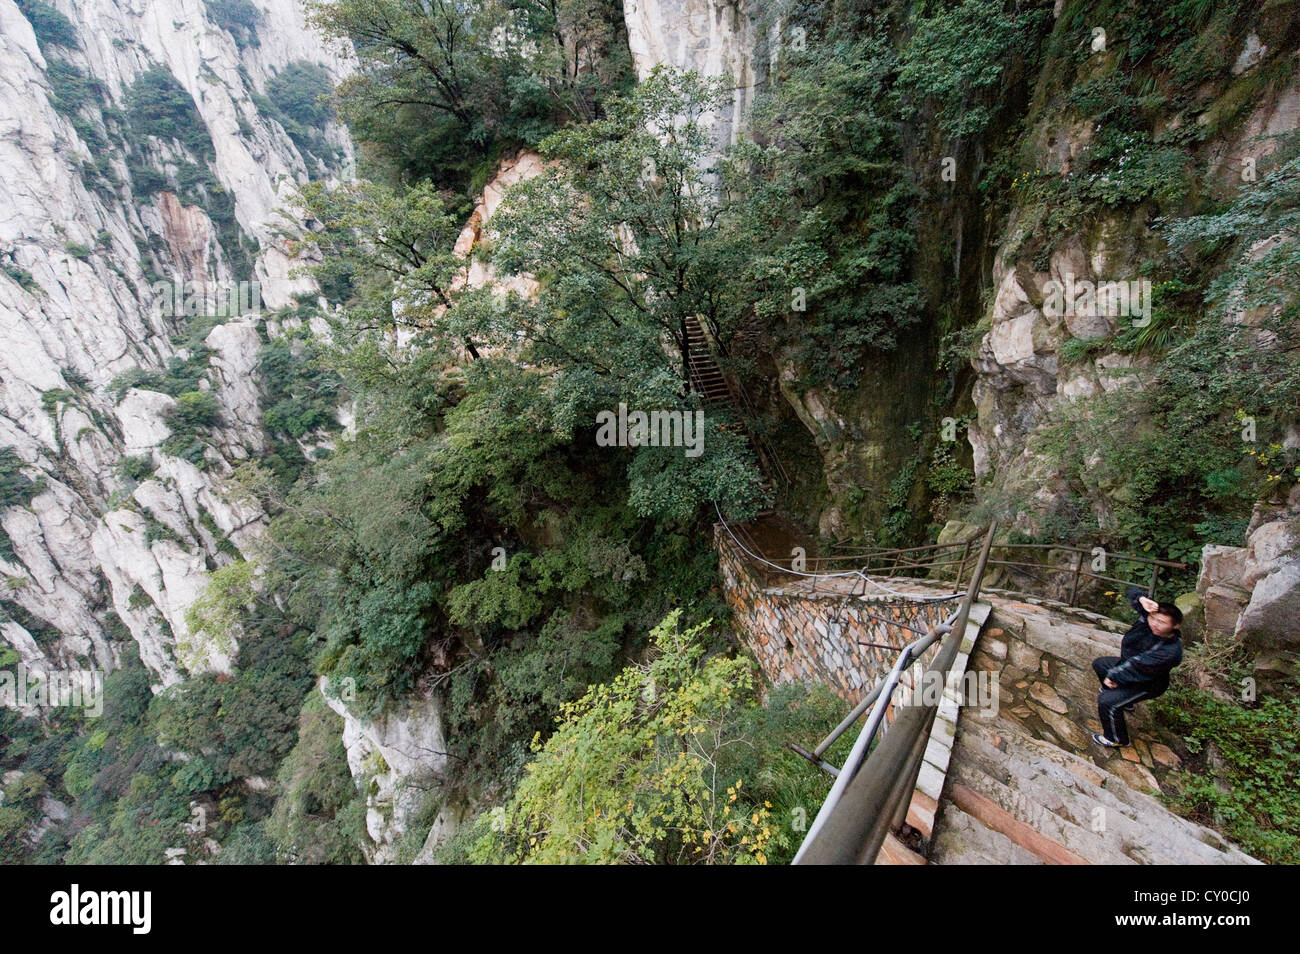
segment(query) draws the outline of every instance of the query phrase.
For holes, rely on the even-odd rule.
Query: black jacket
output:
[[[1130,603],[1139,614],[1139,619],[1123,637],[1119,663],[1107,672],[1107,678],[1121,686],[1148,686],[1158,694],[1168,689],[1169,672],[1182,661],[1183,647],[1180,630],[1175,629],[1170,637],[1158,637],[1149,628],[1146,612],[1138,601],[1145,593],[1137,587],[1129,587],[1125,594]]]

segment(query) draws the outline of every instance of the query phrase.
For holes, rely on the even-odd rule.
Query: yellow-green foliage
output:
[[[212,572],[203,595],[190,606],[184,615],[191,637],[177,642],[176,651],[189,664],[196,663],[214,650],[224,654],[233,653],[236,638],[241,629],[246,607],[255,600],[254,565],[241,560]]]
[[[560,727],[544,746],[534,742],[538,754],[509,804],[485,815],[478,824],[487,829],[471,853],[475,861],[522,863],[766,863],[765,849],[776,833],[769,805],[752,802],[741,779],[719,777],[720,751],[746,742],[729,732],[727,714],[753,695],[755,679],[749,660],[714,657],[704,660],[700,636],[709,623],[679,631],[680,610],[671,612],[652,633],[652,660],[646,665],[631,665],[609,684],[593,687],[579,701],[563,706]]]

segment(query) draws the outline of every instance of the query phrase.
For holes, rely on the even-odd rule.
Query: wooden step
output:
[[[888,833],[875,861],[875,865],[924,865],[928,864],[925,858],[905,846],[893,833]]]

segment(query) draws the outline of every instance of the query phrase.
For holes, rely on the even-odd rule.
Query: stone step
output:
[[[960,700],[946,690],[937,710],[920,768],[914,797],[923,795],[936,803],[942,792],[944,779],[947,772],[960,711]],[[992,610],[990,604],[977,602],[971,606],[961,644],[950,671],[958,680],[964,675],[970,655],[983,625]]]
[[[1104,777],[1098,785],[1084,778],[1082,769],[1072,773],[1054,760],[1036,756],[1028,738],[1021,735],[1011,747],[1004,769],[1009,801],[1036,804],[1073,825],[1066,842],[1080,853],[1106,863],[1123,863],[1121,857],[1144,863],[1214,863],[1220,860],[1219,854],[1183,828],[1182,821],[1153,799],[1143,806],[1127,802],[1123,794],[1136,795],[1116,779]],[[1094,821],[1105,825],[1104,832],[1092,832]]]
[[[1040,829],[1044,826],[1034,827],[1004,809],[996,802],[970,787],[957,781],[955,776],[950,776],[948,788],[952,803],[985,826],[1004,835],[1021,848],[1028,850],[1047,864],[1066,865],[1079,865],[1089,863],[1085,859],[1071,851],[1058,841],[1048,837]]]
[[[876,860],[875,865],[925,865],[929,862],[922,856],[911,850],[898,839],[893,833],[888,833]]]
[[[950,788],[956,789],[964,786],[992,802],[1017,821],[1035,831],[1083,863],[1102,864],[1134,864],[1134,860],[1116,849],[1099,834],[1092,833],[1075,822],[1072,811],[1060,814],[1041,801],[1015,784],[1017,780],[1004,771],[998,776],[984,771],[975,752],[967,748],[965,739],[949,779]],[[949,799],[969,813],[968,806],[949,792],[945,795],[944,818]]]
[[[1016,706],[990,719],[975,718],[976,713],[965,712],[953,740],[948,782],[935,814],[933,845],[943,842],[949,810],[962,827],[980,819],[1031,848],[1037,843],[1050,856],[1053,843],[1089,862],[1119,864],[1258,864],[1212,830],[1175,814],[1160,801],[1152,754],[1143,746],[1117,754],[1096,748],[1088,737],[1094,729],[1096,680],[1090,668],[1093,657],[1118,653],[1120,622],[1108,626],[1055,609],[993,595],[992,625],[1000,631],[980,637],[972,664],[1016,681]],[[1015,823],[1022,823],[1050,840],[1043,847]],[[1150,715],[1142,710],[1130,722],[1138,733]]]
[[[987,797],[1020,820],[1032,826],[1080,856],[1095,863],[1200,864],[1249,863],[1253,861],[1210,830],[1175,815],[1155,799],[1132,790],[1117,777],[1112,776],[1083,759],[1029,736],[1007,720],[997,720],[994,725],[978,725],[964,722],[955,747],[954,783],[964,784]],[[1104,823],[1105,831],[1093,832],[1094,819]],[[1000,737],[1005,749],[994,742]]]
[[[1051,780],[1052,785],[1062,791],[1082,791],[1105,808],[1109,814],[1117,814],[1152,829],[1152,839],[1160,837],[1202,856],[1206,862],[1213,863],[1229,859],[1234,863],[1253,861],[1212,830],[1175,814],[1155,798],[1133,789],[1120,777],[1104,770],[1088,760],[1043,741],[1029,737],[1014,724],[1004,723],[996,728],[1008,739],[1015,739],[1014,765],[1018,767],[1033,765],[1035,772]],[[986,726],[972,726],[974,733],[987,735],[993,730]]]
[[[949,803],[944,806],[943,823],[931,846],[929,860],[931,864],[958,865],[974,865],[1043,864],[1042,860],[1032,853],[1017,845],[1005,835],[988,828],[953,804]]]

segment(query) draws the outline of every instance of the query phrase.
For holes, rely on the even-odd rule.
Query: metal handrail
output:
[[[863,754],[873,741],[893,692],[896,688],[903,672],[914,658],[918,658],[934,643],[950,631],[960,612],[956,610],[943,623],[932,627],[931,631],[903,647],[893,667],[824,740],[810,754],[797,745],[791,745],[794,750],[804,757],[827,770],[837,779],[805,836],[804,843],[808,843],[820,829],[840,798],[852,775],[823,761],[824,754],[845,731],[852,726],[871,705],[883,696],[885,702],[874,707],[867,723],[845,762],[844,767],[861,765]],[[795,863],[800,860],[797,853]]]
[[[960,548],[972,541],[954,541],[948,543],[936,544],[907,548],[848,548],[836,546],[832,548],[844,551],[844,556],[825,558],[835,560],[853,560],[862,555],[889,555],[940,549],[949,549]],[[1037,549],[1084,553],[1089,555],[1093,552],[1092,548],[1063,544],[1041,543],[1029,543],[1000,543],[996,545],[999,550]],[[1133,554],[1124,554],[1106,550],[1106,555],[1110,558],[1180,568],[1186,565],[1181,563]],[[978,539],[983,536],[983,529],[973,539]]]
[[[929,635],[905,646],[877,695],[872,711],[792,863],[797,864],[872,864],[906,797],[910,797],[925,749],[920,742],[938,706],[923,695],[898,716],[878,747],[867,756],[900,677],[921,642],[940,635],[937,625]],[[950,631],[930,671],[945,679],[960,649],[971,608],[977,600],[997,523],[989,526],[967,591],[952,622]]]
[[[959,562],[957,555],[965,546],[964,542],[943,546],[952,558],[939,557],[932,559],[917,560],[908,558],[907,554],[914,551],[879,551],[875,553],[808,558],[806,562],[810,565],[839,565],[860,567],[875,560],[888,561],[901,568],[926,569],[949,565]],[[1136,563],[1174,569],[1186,569],[1188,564],[1110,551],[1105,551],[1105,557],[1109,562],[1122,563]],[[1063,547],[1035,544],[997,544],[998,551],[1041,550],[1057,551],[1067,554],[1083,554],[1091,556],[1093,551],[1083,548]],[[1028,566],[1040,568],[1059,566],[1052,563],[1003,560],[994,560],[994,564]]]
[[[998,556],[987,561],[989,566],[1005,567],[1046,584],[1049,580],[1035,575],[1034,571],[1063,574],[1057,582],[1069,595],[1062,601],[1071,606],[1077,605],[1081,585],[1085,580],[1115,584],[1121,587],[1139,586],[1154,598],[1159,582],[1161,569],[1186,569],[1188,564],[1134,554],[1102,551],[1110,565],[1135,564],[1152,568],[1149,580],[1138,580],[1115,577],[1091,569],[1087,558],[1093,556],[1094,550],[1078,546],[1034,543],[996,544]],[[828,574],[838,567],[851,567],[864,574],[869,573],[888,575],[928,572],[931,579],[946,579],[952,567],[957,567],[956,578],[960,579],[969,559],[971,546],[978,536],[968,540],[901,549],[863,548],[854,552],[807,559],[806,566]],[[1029,561],[1013,558],[1031,551],[1055,551],[1067,556],[1064,562]]]
[[[720,375],[739,423],[745,431],[766,476],[776,478],[784,486],[788,487],[791,483],[788,473],[766,439],[758,435],[749,421],[759,416],[741,381],[726,372],[712,352],[717,343],[711,332],[697,316],[691,316],[688,320],[694,323],[707,349],[714,368]],[[688,347],[687,352],[688,373],[697,380],[702,377],[701,367]],[[703,371],[709,370],[705,365]]]

